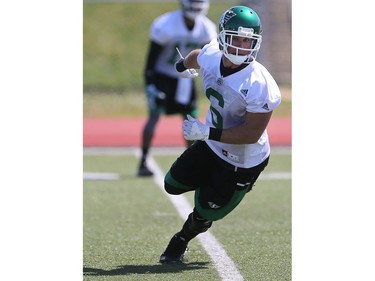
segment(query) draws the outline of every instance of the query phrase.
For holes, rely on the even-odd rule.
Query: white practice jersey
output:
[[[227,128],[236,127],[243,124],[246,112],[259,113],[265,113],[273,110],[281,103],[281,96],[279,88],[276,82],[266,68],[256,61],[253,62],[243,69],[229,76],[223,77],[220,72],[220,63],[222,56],[219,46],[216,40],[212,40],[212,42],[204,47],[198,57],[203,86],[205,94],[210,100],[211,106],[206,115],[206,125],[218,128]],[[270,155],[270,146],[266,129],[256,144],[229,144],[211,140],[206,141],[208,145],[219,157],[233,165],[238,167],[247,168],[253,167],[264,161]]]
[[[156,63],[155,71],[168,75],[168,76],[177,78],[178,74],[173,65],[179,60],[180,56],[176,50],[176,46],[180,51],[184,57],[191,51],[198,48],[201,48],[213,39],[217,37],[216,25],[204,15],[196,16],[194,28],[190,31],[186,26],[183,17],[183,12],[180,10],[176,10],[162,15],[155,19],[151,27],[150,32],[151,40],[163,46],[164,46],[163,50]]]

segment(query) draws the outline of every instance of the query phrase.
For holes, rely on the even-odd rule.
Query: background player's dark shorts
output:
[[[177,86],[178,79],[162,74],[156,72],[154,81],[157,88],[166,94],[166,99],[163,104],[166,115],[170,115],[179,113],[184,114],[189,114],[195,117],[197,114],[193,112],[197,112],[196,92],[195,83],[193,80],[192,94],[189,103],[185,105],[175,102],[175,97]]]
[[[231,212],[241,201],[247,192],[251,190],[255,182],[260,174],[268,164],[268,158],[262,163],[252,168],[235,170],[235,167],[224,161],[212,152],[205,142],[201,141],[197,141],[191,146],[174,162],[165,178],[165,182],[170,185],[181,193],[193,190],[195,190],[195,207],[201,216],[209,220],[217,220],[222,218]]]

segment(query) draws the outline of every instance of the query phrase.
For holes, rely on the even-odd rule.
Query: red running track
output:
[[[97,147],[106,146],[140,146],[141,140],[141,133],[146,120],[145,118],[124,118],[120,119],[83,119],[83,145],[86,147],[93,146]],[[182,121],[180,117],[166,116],[162,116],[157,125],[152,145],[155,146],[177,146],[175,147],[185,146],[185,141],[182,135]],[[268,127],[267,132],[268,132],[271,145],[278,146],[291,146],[291,118],[272,118]]]

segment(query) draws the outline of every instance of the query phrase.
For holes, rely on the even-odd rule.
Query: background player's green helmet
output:
[[[260,18],[255,11],[248,7],[244,6],[234,6],[223,13],[220,19],[219,26],[218,43],[223,54],[233,63],[239,65],[243,63],[250,63],[255,59],[260,47],[262,39],[261,33],[262,33]],[[249,38],[253,41],[249,49],[240,48],[233,46],[232,41],[234,36]],[[232,47],[236,50],[235,54],[228,53],[228,47]],[[239,50],[246,50],[247,55],[239,54]]]

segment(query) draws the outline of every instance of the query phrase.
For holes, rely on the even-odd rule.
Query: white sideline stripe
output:
[[[84,172],[83,175],[83,180],[119,180],[120,178],[119,174],[113,173],[107,173],[89,172]]]
[[[120,175],[116,173],[111,173],[91,172],[84,172],[83,175],[83,180],[99,181],[101,180],[105,181],[105,180],[109,181],[114,180],[120,180]],[[273,173],[265,173],[261,174],[258,180],[258,181],[267,180],[287,180],[291,179],[291,173],[285,172],[277,172]]]
[[[242,276],[234,263],[227,254],[224,249],[213,235],[208,231],[197,236],[197,240],[198,239],[205,250],[211,258],[217,270],[223,281],[241,281],[245,279]],[[178,196],[173,196],[167,193],[163,188],[164,184],[164,176],[165,176],[157,164],[151,156],[148,161],[149,166],[153,170],[154,174],[154,179],[159,187],[169,198],[175,207],[179,214],[182,219],[186,220],[187,216],[192,212],[192,208],[190,204],[186,198],[182,195]]]

